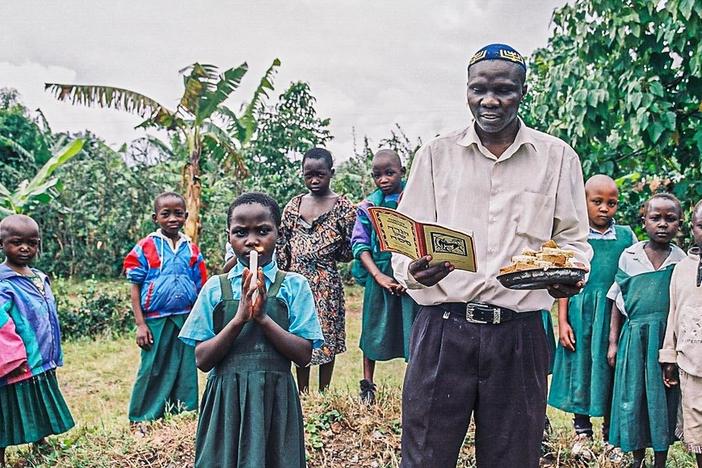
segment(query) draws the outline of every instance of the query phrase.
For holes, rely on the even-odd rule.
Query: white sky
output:
[[[565,0],[474,0],[431,2],[408,0],[357,1],[349,0],[309,0],[191,1],[169,0],[127,1],[63,0],[59,1],[3,0],[0,4],[0,87],[16,87],[27,107],[42,109],[54,131],[89,129],[115,146],[144,135],[133,128],[141,119],[123,112],[71,106],[57,101],[43,90],[43,82],[56,82],[112,85],[133,89],[173,108],[182,93],[182,79],[177,71],[194,62],[211,63],[224,69],[247,61],[250,70],[230,104],[236,109],[242,100],[246,100],[275,56],[283,61],[275,80],[277,97],[291,81],[309,81],[321,117],[331,117],[334,140],[329,146],[338,161],[352,155],[352,127],[359,138],[366,134],[374,141],[386,136],[397,121],[411,138],[421,136],[425,142],[435,134],[463,126],[469,116],[465,103],[465,65],[472,52],[490,42],[507,42],[525,55],[546,44],[552,11]]]

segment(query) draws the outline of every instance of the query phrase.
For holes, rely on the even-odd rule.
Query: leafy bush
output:
[[[122,153],[113,151],[98,139],[87,134],[88,140],[81,154],[57,171],[63,182],[64,188],[59,197],[48,204],[36,208],[31,214],[41,226],[43,241],[43,252],[37,263],[39,269],[55,276],[68,277],[116,277],[121,273],[122,260],[137,240],[155,229],[150,217],[153,210],[153,200],[158,193],[178,188],[179,176],[177,168],[167,163],[152,165],[132,161],[128,166]]]
[[[106,283],[95,280],[87,280],[77,285],[65,280],[56,280],[53,285],[54,293],[57,299],[58,313],[63,339],[93,338],[102,335],[108,335],[115,336],[132,330],[134,325],[130,304],[130,299],[127,286],[117,287],[106,287]]]

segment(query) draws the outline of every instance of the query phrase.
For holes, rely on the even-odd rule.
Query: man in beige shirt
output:
[[[546,241],[553,238],[560,247],[575,251],[578,261],[588,266],[591,250],[587,242],[588,222],[581,166],[577,154],[563,141],[527,127],[516,114],[526,90],[526,66],[523,58],[509,46],[495,43],[480,50],[469,63],[467,101],[475,120],[465,129],[434,139],[418,151],[398,210],[414,218],[473,233],[478,272],[455,271],[450,263],[429,266],[430,256],[413,262],[400,254],[392,256],[395,276],[422,307],[413,326],[409,363],[403,390],[402,467],[454,467],[473,412],[476,424],[476,457],[479,467],[538,467],[544,423],[550,351],[541,319],[541,311],[550,309],[554,299],[576,294],[581,286],[554,285],[547,290],[519,291],[506,289],[495,279],[500,269],[525,248],[537,249]]]

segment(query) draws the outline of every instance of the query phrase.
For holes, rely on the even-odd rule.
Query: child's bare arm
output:
[[[611,313],[609,340],[609,347],[607,357],[608,362],[611,367],[615,367],[619,336],[621,328],[622,315],[616,304],[616,301],[613,301]]]
[[[383,288],[389,291],[393,294],[401,294],[405,291],[404,287],[397,282],[393,277],[383,274],[373,260],[371,253],[367,251],[361,253],[359,258],[361,262],[373,279]]]
[[[202,372],[208,372],[225,357],[246,322],[237,314],[217,335],[206,341],[198,343],[195,347],[195,355],[196,365]]]
[[[558,318],[559,340],[563,347],[571,351],[575,351],[575,342],[576,342],[573,330],[568,321],[568,305],[569,299],[563,298],[558,300]]]
[[[139,347],[146,350],[150,349],[153,342],[153,336],[148,326],[145,321],[144,315],[141,306],[141,285],[132,282],[130,292],[131,304],[137,328],[136,337],[136,342]]]

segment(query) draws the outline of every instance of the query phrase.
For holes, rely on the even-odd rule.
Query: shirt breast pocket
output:
[[[554,213],[555,200],[551,197],[539,193],[531,192],[522,192],[518,198],[517,208],[519,209],[519,216],[517,226],[517,234],[528,238],[539,243],[543,243],[550,239],[552,234]]]

